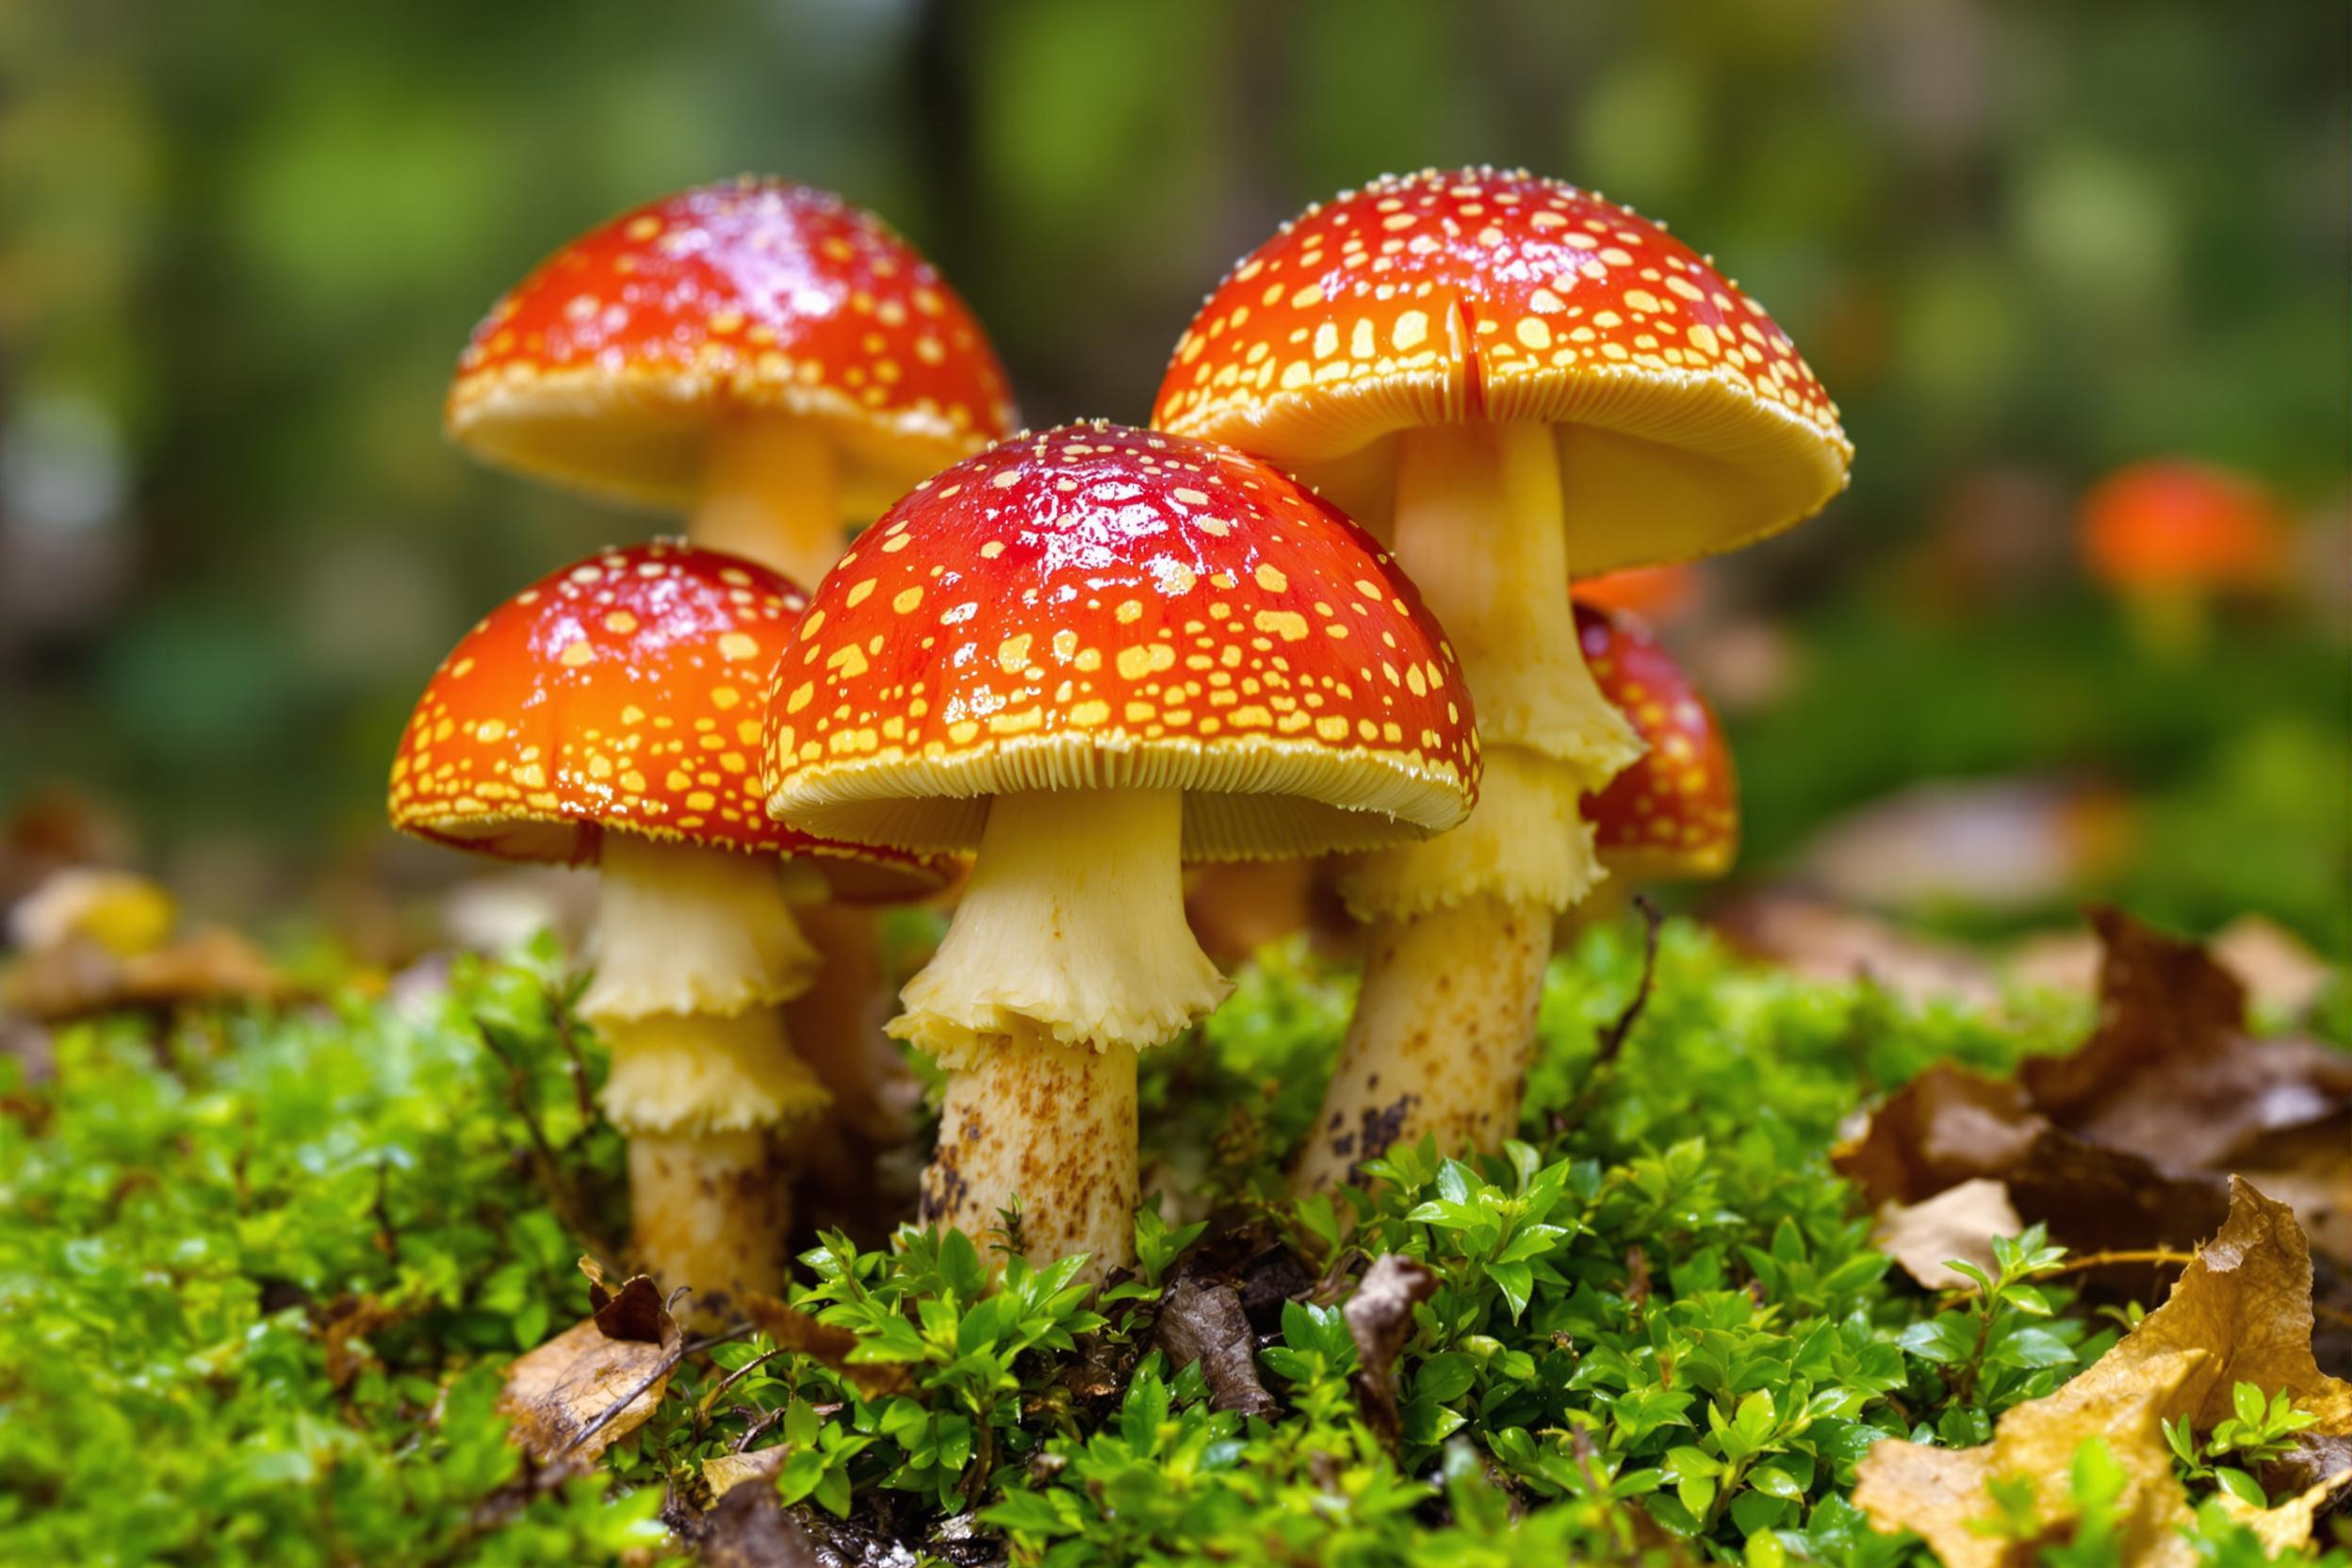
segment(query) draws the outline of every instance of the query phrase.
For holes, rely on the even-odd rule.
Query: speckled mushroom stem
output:
[[[1476,896],[1414,918],[1379,920],[1371,927],[1365,981],[1320,1119],[1308,1137],[1294,1171],[1294,1189],[1308,1193],[1347,1182],[1359,1164],[1431,1134],[1447,1152],[1494,1149],[1514,1130],[1550,946],[1553,915],[1543,906]]]
[[[1091,1259],[1084,1277],[1099,1282],[1111,1269],[1132,1262],[1133,1214],[1138,1201],[1136,1051],[1125,1046],[1062,1045],[1050,1038],[1004,1037],[993,1040],[948,1082],[937,1148],[922,1182],[921,1217],[925,1224],[954,1226],[977,1238],[1004,1230],[1004,1211],[1018,1198],[1020,1249],[1033,1260],[1053,1260],[1083,1251]]]
[[[597,933],[598,971],[580,1007],[610,1043],[613,1062],[600,1099],[607,1115],[630,1141],[632,1235],[643,1263],[666,1285],[692,1288],[698,1321],[709,1321],[745,1291],[776,1292],[782,1281],[790,1212],[769,1135],[819,1114],[829,1098],[791,1048],[777,1004],[806,988],[817,960],[789,912],[778,863],[767,858],[609,833],[602,848]]]
[[[1480,802],[1464,826],[1436,840],[1368,857],[1350,872],[1345,890],[1359,918],[1376,921],[1362,995],[1313,1136],[1293,1170],[1294,1188],[1309,1191],[1345,1180],[1356,1162],[1432,1133],[1445,1154],[1493,1148],[1512,1127],[1535,1027],[1554,915],[1578,902],[1601,877],[1577,802],[1640,756],[1642,743],[1601,694],[1584,660],[1567,591],[1568,535],[1556,436],[1547,425],[1473,424],[1413,430],[1400,435],[1393,547],[1459,654],[1478,710],[1487,765]]]
[[[833,448],[828,433],[805,419],[789,414],[750,413],[715,425],[707,438],[702,479],[686,532],[691,543],[756,561],[811,589],[841,554],[846,543]]]
[[[1079,789],[1013,792],[993,798],[969,885],[939,954],[903,990],[906,1009],[890,1029],[930,1051],[950,1071],[944,1122],[923,1189],[925,1216],[983,1236],[1018,1199],[1025,1254],[1048,1263],[1076,1249],[1089,1252],[1088,1279],[1132,1261],[1132,1215],[1138,1184],[1134,1079],[1135,1052],[1165,1041],[1216,1007],[1229,988],[1184,923],[1181,870],[1183,796],[1178,790]]]

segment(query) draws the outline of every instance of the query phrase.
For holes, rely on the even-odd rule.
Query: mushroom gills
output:
[[[1175,790],[1021,792],[993,798],[970,882],[937,956],[901,991],[905,1010],[889,1028],[954,1069],[971,1066],[1007,1036],[1044,1037],[1066,1047],[1143,1049],[1164,1042],[1216,1008],[1232,988],[1200,947],[1184,918],[1181,872],[1183,792]]]
[[[744,414],[715,425],[705,440],[702,478],[686,533],[694,544],[749,559],[783,574],[804,588],[813,588],[846,547],[836,455],[831,435],[813,421],[787,411]]]
[[[660,1013],[733,1015],[796,997],[812,984],[820,958],[793,921],[781,863],[770,857],[651,840],[633,833],[608,832],[602,837],[596,924],[597,972],[580,1006],[591,1020],[635,1019]]]
[[[1487,746],[1517,745],[1569,763],[1585,792],[1597,790],[1642,753],[1641,741],[1622,715],[1602,697],[1584,662],[1569,597],[1569,536],[1557,439],[1548,424],[1472,424],[1420,427],[1398,435],[1393,537],[1395,558],[1415,583],[1458,654],[1477,707],[1480,736]]]

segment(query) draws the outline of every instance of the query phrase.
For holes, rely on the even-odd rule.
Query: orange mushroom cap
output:
[[[760,691],[807,599],[788,580],[748,561],[669,540],[606,550],[540,580],[478,622],[441,664],[416,709],[392,767],[388,814],[395,828],[459,848],[528,861],[593,862],[606,831],[753,853],[810,857],[842,897],[896,898],[927,891],[944,883],[945,869],[915,857],[827,841],[769,820],[756,792]]]
[[[1063,788],[1183,789],[1187,859],[1272,858],[1395,842],[1455,825],[1474,801],[1478,764],[1472,707],[1452,649],[1386,553],[1341,513],[1270,466],[1220,446],[1093,423],[1016,437],[922,482],[866,532],[821,583],[771,693],[767,754],[771,810],[831,834],[918,850],[976,845],[991,793]]]
[[[1229,443],[1308,473],[1360,508],[1377,504],[1392,466],[1376,460],[1384,439],[1411,427],[1482,421],[1560,425],[1568,514],[1578,519],[1570,563],[1578,578],[1733,547],[1809,516],[1844,486],[1852,453],[1834,406],[1784,332],[1715,266],[1649,220],[1583,189],[1520,172],[1470,169],[1386,177],[1301,214],[1227,274],[1179,341],[1154,406],[1157,428]]]
[[[702,440],[712,422],[738,413],[774,409],[813,419],[835,434],[844,460],[844,504],[869,516],[913,481],[1005,433],[1015,423],[1004,370],[977,318],[925,258],[874,216],[825,190],[750,176],[674,194],[624,214],[565,246],[494,305],[464,352],[444,410],[449,435],[486,460],[586,490],[673,509],[686,507],[700,478]]]
[[[2257,589],[2277,585],[2285,571],[2289,550],[2286,529],[2275,504],[2257,482],[2234,472],[2190,461],[2161,459],[2132,464],[2107,476],[2083,498],[2080,512],[2081,545],[2094,576],[2114,588],[2208,585]]]
[[[1693,682],[1636,615],[1576,604],[1577,629],[1588,666],[1605,698],[1624,712],[1646,745],[1643,756],[1586,802],[1584,814],[1593,826],[1596,853],[1612,874],[1637,881],[1705,879],[1723,874],[1737,855],[1739,833],[1738,788],[1732,756],[1717,717]]]
[[[1697,569],[1689,564],[1633,569],[1578,582],[1574,585],[1576,599],[1603,610],[1627,612],[1654,622],[1672,618],[1690,605],[1698,590]]]

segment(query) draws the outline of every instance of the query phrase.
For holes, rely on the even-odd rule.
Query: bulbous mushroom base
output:
[[[1321,1114],[1293,1168],[1292,1189],[1302,1194],[1346,1183],[1360,1163],[1433,1134],[1444,1154],[1494,1150],[1515,1129],[1552,939],[1553,913],[1542,905],[1505,902],[1483,894],[1412,917],[1379,921],[1372,926],[1364,986]]]
[[[696,1327],[710,1327],[729,1316],[747,1293],[777,1294],[785,1277],[789,1209],[785,1165],[766,1129],[743,1131],[631,1135],[629,1144],[633,1240],[645,1267],[667,1292],[683,1284],[694,1292],[685,1314]]]
[[[1080,1278],[1095,1282],[1133,1261],[1133,1214],[1138,1200],[1136,1051],[1124,1046],[1067,1046],[1037,1034],[992,1037],[949,1080],[936,1153],[923,1179],[921,1217],[926,1224],[958,1227],[986,1249],[990,1233],[1004,1232],[1002,1213],[1019,1202],[1019,1250],[1040,1265],[1081,1251],[1090,1258]]]

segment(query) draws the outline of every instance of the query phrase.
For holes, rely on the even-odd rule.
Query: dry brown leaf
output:
[[[1201,1364],[1213,1407],[1252,1416],[1270,1415],[1279,1406],[1261,1381],[1256,1371],[1257,1341],[1234,1285],[1206,1282],[1188,1275],[1177,1281],[1167,1294],[1155,1329],[1156,1342],[1167,1353],[1172,1369],[1180,1370],[1197,1361]]]
[[[1994,1514],[1987,1481],[2015,1474],[2030,1479],[2043,1518],[2063,1518],[2068,1507],[2068,1469],[2075,1450],[2087,1437],[2102,1436],[2132,1482],[2120,1505],[2127,1518],[2125,1560],[2138,1564],[2186,1560],[2173,1527],[2188,1517],[2159,1423],[2186,1414],[2200,1433],[2230,1415],[2232,1385],[2251,1381],[2269,1395],[2283,1390],[2320,1418],[2307,1436],[2320,1442],[2352,1433],[2352,1384],[2322,1375],[2311,1356],[2311,1258],[2291,1211],[2241,1181],[2232,1182],[2229,1220],[2183,1273],[2169,1298],[2088,1370],[2046,1397],[2016,1407],[2001,1418],[1991,1444],[1952,1451],[1891,1439],[1873,1447],[1859,1465],[1854,1500],[1881,1529],[1916,1529],[1952,1568],[1997,1568],[2009,1546],[1968,1528],[1968,1522]]]
[[[1421,1262],[1395,1254],[1384,1254],[1375,1259],[1341,1312],[1358,1353],[1358,1368],[1349,1380],[1368,1425],[1393,1446],[1402,1433],[1395,1383],[1395,1363],[1413,1331],[1413,1307],[1434,1294],[1440,1284],[1436,1273]]]
[[[2342,1515],[2352,1503],[2352,1469],[2348,1469],[2328,1479],[2318,1482],[2285,1502],[2268,1509],[2256,1509],[2230,1494],[2221,1494],[2217,1500],[2223,1511],[2235,1520],[2248,1527],[2273,1554],[2291,1551],[2311,1544],[2319,1520]]]
[[[735,1486],[750,1481],[774,1482],[790,1450],[790,1445],[777,1445],[747,1453],[727,1453],[702,1462],[703,1476],[714,1498],[723,1496]]]
[[[0,979],[0,1003],[32,1019],[54,1021],[113,1010],[229,1002],[279,1002],[293,992],[253,942],[221,928],[203,928],[157,949],[122,956],[90,938],[76,935],[51,946],[27,952],[12,960]]]
[[[1966,1261],[1988,1272],[1996,1271],[1991,1238],[2016,1235],[2025,1229],[2001,1182],[1973,1177],[1915,1205],[1890,1201],[1880,1209],[1873,1242],[1922,1286],[1936,1291],[1968,1287],[1968,1279],[1948,1266],[1947,1260]]]
[[[2243,988],[2196,944],[2152,931],[2112,909],[2093,912],[2103,945],[2101,1021],[2079,1053],[2027,1062],[2013,1084],[1946,1064],[1928,1070],[1887,1100],[1833,1158],[1874,1203],[1917,1203],[1967,1179],[2002,1180],[2019,1216],[2081,1251],[2186,1246],[2217,1228],[2228,1208],[2224,1173],[2251,1174],[2294,1204],[2311,1239],[2333,1257],[2352,1256],[2352,1056],[2308,1038],[2255,1039],[2245,1033]],[[2103,1282],[2143,1295],[2154,1282],[2145,1274]]]
[[[848,1331],[821,1324],[811,1315],[773,1296],[753,1291],[743,1298],[745,1314],[756,1328],[784,1351],[809,1355],[850,1379],[869,1398],[905,1391],[911,1384],[907,1367],[895,1364],[852,1364],[847,1358],[858,1340]]]
[[[2127,1383],[2146,1376],[2142,1368],[2161,1355],[2194,1349],[2206,1357],[2164,1412],[2167,1417],[2190,1413],[2199,1432],[2231,1415],[2231,1386],[2240,1381],[2254,1383],[2267,1395],[2284,1390],[2319,1419],[2310,1430],[2314,1437],[2352,1436],[2352,1384],[2322,1374],[2310,1349],[2313,1322],[2311,1252],[2292,1212],[2241,1179],[2232,1179],[2229,1220],[2186,1269],[2169,1298],[2099,1361],[2054,1396],[2086,1383]]]
[[[2187,1562],[2190,1556],[2176,1528],[2191,1517],[2159,1424],[2164,1410],[2204,1358],[2200,1352],[2172,1352],[2141,1362],[2136,1381],[2089,1388],[2081,1378],[2050,1396],[2017,1407],[2000,1418],[1993,1442],[1968,1449],[1936,1448],[1891,1438],[1872,1447],[1859,1464],[1853,1500],[1880,1530],[1918,1532],[1948,1568],[1995,1568],[2034,1560],[2031,1550],[1970,1527],[1975,1522],[1998,1516],[1987,1484],[1997,1478],[2020,1478],[2031,1484],[2038,1517],[2056,1524],[2071,1517],[2071,1466],[2077,1449],[2089,1438],[2100,1438],[2130,1480],[2117,1501],[2123,1560],[2141,1568]]]
[[[592,1463],[612,1444],[643,1425],[660,1404],[682,1350],[682,1335],[649,1279],[635,1276],[616,1293],[607,1291],[594,1264],[582,1259],[598,1312],[512,1363],[498,1408],[512,1418],[514,1437],[541,1463]],[[650,1330],[654,1337],[617,1337],[598,1321],[602,1317],[632,1335]],[[657,1315],[647,1324],[639,1309],[649,1292]]]
[[[2166,1169],[2220,1171],[2259,1159],[2269,1141],[2314,1122],[2328,1121],[2352,1105],[2352,1055],[2302,1037],[2258,1039],[2246,1034],[2245,987],[2197,943],[2152,930],[2114,908],[2099,908],[2091,916],[2103,942],[2099,1027],[2081,1051],[2027,1062],[2017,1075],[2036,1110],[2090,1141],[2140,1153]]]

